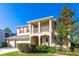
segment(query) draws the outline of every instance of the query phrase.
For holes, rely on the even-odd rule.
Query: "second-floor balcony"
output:
[[[53,21],[50,19],[43,19],[43,20],[31,22],[31,30],[32,32],[30,33],[35,33],[48,32],[52,32],[52,26],[53,22],[52,24]]]
[[[38,33],[38,28],[34,28],[33,33]]]
[[[49,26],[43,26],[40,28],[40,32],[48,32],[49,30]]]
[[[49,30],[49,26],[41,26],[40,28],[40,32],[48,32]],[[32,33],[38,33],[38,28],[34,28]]]

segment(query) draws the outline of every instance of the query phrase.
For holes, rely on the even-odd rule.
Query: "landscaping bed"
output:
[[[62,47],[57,47],[59,48],[55,47],[51,47],[44,45],[37,46],[32,44],[20,43],[22,44],[18,44],[17,46],[18,48],[18,51],[6,53],[5,54],[1,54],[0,56],[58,56],[62,55],[69,56],[79,56],[79,48],[74,47],[76,48],[72,49],[74,48],[68,48],[66,49]]]
[[[79,55],[78,51],[77,53],[73,52],[62,52],[50,53],[24,53],[16,51],[15,52],[11,52],[3,54],[0,55],[1,56],[79,56]]]
[[[77,50],[76,48],[74,52],[67,51],[69,52],[63,51],[59,51],[52,53],[23,53],[19,51],[11,52],[3,54],[0,55],[1,56],[79,56],[79,52],[77,51],[79,51],[78,47]]]

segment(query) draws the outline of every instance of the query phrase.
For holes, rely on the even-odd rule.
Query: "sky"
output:
[[[77,4],[72,3],[74,4],[64,3],[15,3],[17,4],[11,3],[13,4],[7,3],[3,3],[5,4],[1,3],[0,6],[0,29],[4,29],[4,28],[8,27],[13,31],[11,32],[16,33],[16,30],[17,26],[25,25],[27,22],[28,21],[29,21],[41,18],[52,16],[56,19],[61,15],[60,13],[64,6],[66,6],[71,9],[75,12],[74,18],[77,18],[75,19],[79,18],[79,4],[75,3]]]

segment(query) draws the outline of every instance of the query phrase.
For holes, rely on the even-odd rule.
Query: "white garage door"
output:
[[[9,41],[9,46],[11,47],[15,47],[15,41]]]

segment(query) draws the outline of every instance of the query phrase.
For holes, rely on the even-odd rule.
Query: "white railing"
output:
[[[44,32],[49,31],[49,26],[42,26],[41,28],[41,32]]]
[[[37,33],[38,32],[38,28],[34,28],[33,33]]]
[[[49,30],[49,26],[44,26],[40,27],[40,32],[48,32]],[[34,28],[33,31],[33,33],[38,33],[38,28]]]
[[[44,30],[41,30],[41,32],[48,32],[50,30],[46,29],[42,29]]]

